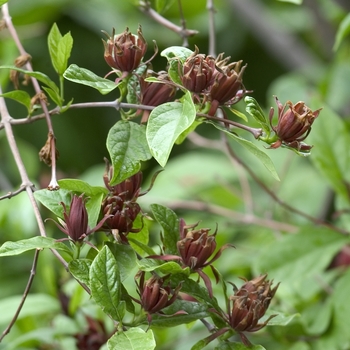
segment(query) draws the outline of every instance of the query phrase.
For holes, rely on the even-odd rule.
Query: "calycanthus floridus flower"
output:
[[[208,290],[209,294],[212,298],[213,294],[210,278],[203,272],[202,268],[209,266],[214,274],[217,284],[220,278],[218,273],[212,264],[215,261],[219,258],[224,250],[229,247],[234,247],[230,244],[226,244],[223,246],[212,256],[216,248],[216,232],[210,236],[209,233],[210,229],[203,229],[193,230],[197,225],[186,226],[184,219],[180,219],[180,239],[177,243],[177,248],[180,255],[159,255],[147,256],[150,258],[168,261],[169,260],[177,260],[184,268],[186,267],[190,268],[192,272],[196,272],[203,280]]]
[[[271,126],[279,140],[271,144],[271,148],[278,148],[283,144],[289,147],[294,148],[300,151],[308,152],[313,147],[302,142],[310,133],[312,124],[319,115],[322,108],[315,111],[313,111],[301,101],[294,104],[290,101],[288,101],[283,105],[276,96],[275,98],[278,109],[278,121],[276,126],[272,126],[272,120],[274,113],[274,109],[271,108],[269,116]]]
[[[235,291],[234,294],[229,297],[227,304],[227,312],[219,312],[216,310],[211,310],[227,323],[228,327],[221,329],[208,338],[211,341],[231,329],[235,330],[240,336],[244,345],[248,347],[252,345],[244,333],[245,332],[255,332],[265,327],[272,318],[277,315],[271,315],[263,322],[259,324],[259,321],[265,314],[278,288],[279,284],[272,288],[273,281],[266,280],[268,274],[264,274],[249,281],[245,280],[245,283],[239,288],[233,285]]]
[[[69,212],[66,206],[62,201],[61,204],[63,207],[64,213],[63,211],[64,220],[58,218],[60,224],[51,219],[46,220],[52,220],[60,230],[66,234],[72,242],[80,244],[87,236],[101,228],[108,217],[109,216],[104,217],[93,229],[89,229],[88,224],[88,214],[85,205],[85,200],[83,194],[79,196],[74,194],[71,201]]]
[[[151,314],[159,313],[162,314],[162,309],[172,304],[177,298],[182,285],[180,284],[176,289],[172,289],[166,281],[167,276],[161,277],[154,276],[154,275],[145,281],[145,272],[141,270],[135,278],[135,282],[138,277],[140,282],[136,282],[137,286],[137,292],[140,296],[140,300],[133,298],[132,299],[141,305],[144,311],[147,312],[147,318],[150,325],[152,319]],[[180,311],[179,313],[184,313]]]
[[[147,43],[142,34],[141,26],[139,26],[138,31],[138,35],[135,35],[129,32],[129,27],[121,34],[115,34],[115,29],[113,28],[112,36],[109,36],[107,33],[103,32],[108,38],[107,42],[103,40],[104,48],[105,48],[104,57],[106,61],[109,66],[122,72],[131,72],[138,67],[141,61],[147,50]]]

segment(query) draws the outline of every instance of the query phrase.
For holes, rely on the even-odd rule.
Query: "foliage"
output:
[[[12,4],[2,0],[3,30],[0,45],[0,76],[4,90],[0,92],[0,257],[1,261],[0,320],[0,349],[194,349],[240,350],[247,349],[346,349],[350,347],[348,297],[350,287],[349,218],[349,77],[349,10],[347,3],[323,1],[312,5],[295,0],[244,2],[220,1],[194,2],[157,0],[120,2],[110,0],[85,2],[60,0],[50,2],[21,0]],[[334,34],[329,42],[321,40],[311,18],[316,11],[323,21],[322,29]],[[98,30],[106,30],[101,44]],[[229,54],[216,54],[216,46]],[[269,46],[265,38],[270,36],[274,46]],[[150,47],[152,35],[158,44]]]

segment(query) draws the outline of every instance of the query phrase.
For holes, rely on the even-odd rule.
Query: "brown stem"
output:
[[[9,12],[7,3],[2,6],[3,18],[10,33],[21,55],[28,55],[24,48],[17,34],[15,27],[13,26],[12,19]],[[53,135],[53,139],[55,140],[53,128],[51,120],[50,114],[47,107],[45,99],[40,99],[40,103],[46,119],[49,134]],[[55,141],[52,141],[51,148],[51,155],[52,167],[51,165],[52,180],[56,178],[56,148]],[[42,91],[38,82],[33,76],[31,79],[35,92],[39,95]],[[26,64],[26,69],[29,71],[33,71],[32,65],[29,60]]]
[[[185,29],[182,27],[176,25],[162,16],[150,7],[150,5],[145,1],[141,1],[140,10],[144,13],[163,26],[173,31],[178,34],[183,38],[191,36],[198,34],[198,31],[189,29]]]
[[[174,210],[181,209],[186,209],[199,211],[203,212],[207,212],[225,217],[240,223],[249,224],[253,224],[265,227],[276,230],[279,230],[291,233],[297,233],[298,227],[284,223],[262,218],[257,217],[252,214],[244,214],[225,208],[215,205],[204,202],[198,201],[187,201],[178,201],[168,202],[167,206]]]
[[[209,45],[208,54],[212,56],[216,57],[216,44],[215,25],[215,19],[214,21],[216,11],[213,2],[213,0],[207,0],[207,4],[206,7],[208,11],[208,16],[209,32],[208,30],[209,38]]]
[[[3,332],[0,338],[0,343],[6,335],[10,332],[12,327],[16,321],[20,313],[25,302],[35,276],[37,263],[40,251],[40,249],[36,249],[35,252],[32,266],[29,278],[25,289],[23,293],[22,298],[18,307],[11,321],[4,331]]]
[[[197,115],[199,116],[203,116],[208,119],[218,121],[222,123],[231,125],[238,128],[242,129],[249,132],[257,139],[262,135],[262,129],[260,128],[252,128],[243,124],[241,124],[225,118],[223,118],[212,116],[200,114]]]
[[[272,198],[280,205],[291,212],[303,217],[317,225],[321,225],[329,228],[335,231],[344,235],[350,235],[350,232],[342,229],[332,224],[319,219],[312,216],[282,201],[273,191],[268,188],[254,172],[251,168],[238,157],[230,146],[227,136],[225,134],[225,142],[227,150],[230,156],[234,158],[240,164],[244,167],[244,168],[259,186]]]

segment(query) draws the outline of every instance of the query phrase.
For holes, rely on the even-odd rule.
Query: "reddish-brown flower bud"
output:
[[[278,121],[277,126],[271,126],[275,132],[279,140],[272,144],[270,148],[278,148],[283,143],[290,147],[306,151],[310,150],[312,146],[299,143],[307,137],[311,130],[311,127],[314,121],[318,116],[322,108],[315,111],[314,112],[301,101],[293,105],[291,101],[287,101],[283,106],[276,96],[275,98],[278,109]],[[274,109],[271,108],[269,116],[271,124],[273,119]]]
[[[164,308],[172,304],[177,298],[180,287],[174,290],[171,289],[170,286],[165,284],[163,279],[158,277],[153,276],[148,280],[144,283],[144,277],[145,273],[141,272],[140,282],[138,285],[138,292],[141,299],[140,303],[145,311],[150,314],[156,313],[160,311]]]
[[[141,189],[141,185],[143,176],[142,177],[142,172],[138,172],[120,183],[116,185],[110,186],[110,180],[113,175],[113,168],[107,164],[106,172],[103,177],[103,180],[107,189],[110,191],[109,197],[114,196],[118,197],[122,202],[136,200],[140,193]]]
[[[146,74],[140,77],[139,81],[140,83],[140,92],[141,94],[139,100],[140,104],[151,106],[157,106],[170,101],[174,99],[175,94],[176,90],[175,86],[172,84],[168,75],[166,72],[162,72],[156,73],[148,70]],[[139,109],[135,115],[142,115],[141,122],[147,122],[150,112],[149,110],[145,110]],[[144,79],[150,77],[156,77],[159,82],[149,82]]]
[[[109,66],[122,72],[131,72],[139,66],[141,61],[147,50],[147,44],[142,34],[141,26],[139,26],[137,35],[131,34],[128,28],[121,34],[115,35],[115,30],[114,28],[111,38],[105,31],[108,38],[107,42],[103,40],[104,48],[105,48],[104,57],[106,61]]]
[[[209,235],[210,229],[206,229],[192,230],[188,231],[184,226],[183,229],[184,231],[179,235],[185,237],[177,242],[177,247],[182,260],[183,264],[189,267],[194,270],[207,266],[206,262],[211,256],[214,252],[216,248],[216,244],[215,235]]]
[[[270,303],[278,288],[279,284],[272,288],[272,281],[266,281],[266,274],[247,282],[231,296],[229,300],[228,321],[231,327],[238,332],[254,332],[264,327],[274,315],[269,317],[265,322],[259,324],[259,319],[263,317]]]
[[[214,58],[210,56],[206,56],[203,54],[199,54],[199,51],[198,47],[195,47],[195,51],[188,57],[184,63],[182,71],[181,80],[184,87],[190,91],[195,93],[199,93],[206,89],[211,83],[213,74],[215,70],[215,62]]]
[[[59,225],[54,221],[55,223],[61,231],[68,235],[70,239],[74,242],[82,242],[85,237],[101,228],[104,223],[108,217],[103,218],[94,229],[88,229],[88,214],[85,205],[85,201],[82,194],[81,196],[73,195],[70,206],[69,214],[65,204],[61,202],[64,210],[63,214],[64,218],[64,221],[60,220],[61,225]]]
[[[217,61],[216,67],[216,71],[213,77],[214,81],[209,90],[209,97],[211,101],[216,101],[220,105],[227,103],[232,104],[236,103],[243,97],[246,92],[242,80],[244,79],[242,78],[246,65],[241,67],[243,61],[234,62],[226,65],[227,59],[221,60],[222,56],[223,55],[219,55]]]

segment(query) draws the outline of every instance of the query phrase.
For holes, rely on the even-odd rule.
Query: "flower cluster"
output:
[[[197,95],[202,93],[204,101],[208,101],[212,104],[208,113],[211,117],[215,114],[219,106],[226,105],[231,105],[236,103],[248,92],[243,85],[243,75],[246,65],[242,67],[242,61],[229,63],[230,57],[225,58],[222,52],[215,60],[213,57],[200,54],[197,46],[195,51],[187,58],[182,67],[181,76],[181,80],[184,87]]]
[[[110,180],[113,174],[113,167],[107,166],[107,170],[103,178],[106,187],[109,191],[109,193],[102,203],[102,212],[106,219],[102,228],[112,232],[114,236],[124,242],[127,241],[126,237],[129,232],[138,232],[132,229],[133,223],[137,216],[142,211],[137,201],[137,199],[140,195],[142,179],[142,173],[139,172],[120,183],[112,186],[110,184]]]

